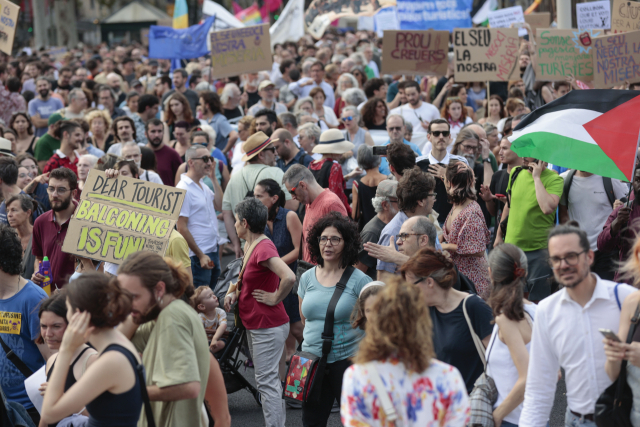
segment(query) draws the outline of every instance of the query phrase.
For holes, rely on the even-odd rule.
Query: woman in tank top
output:
[[[381,160],[380,156],[374,155],[371,147],[364,145],[359,148],[358,153],[358,163],[359,167],[366,171],[366,175],[355,179],[352,192],[352,218],[358,222],[360,232],[364,227],[376,214],[372,201],[376,194],[378,184],[387,179],[387,176],[379,172],[379,167]]]
[[[488,302],[492,309],[495,317],[495,325],[486,351],[487,357],[487,373],[494,380],[499,396],[494,404],[493,418],[496,426],[513,427],[518,425],[524,396],[533,323],[537,306],[524,298],[523,294],[527,271],[527,260],[523,251],[512,244],[501,244],[492,251],[489,257],[489,264],[493,286]]]
[[[42,420],[46,423],[54,423],[71,414],[80,412],[85,406],[89,413],[88,427],[108,426],[113,427],[136,427],[142,408],[142,389],[145,379],[140,379],[136,369],[140,362],[135,347],[115,326],[124,321],[131,311],[132,296],[121,289],[116,279],[94,272],[88,272],[68,284],[66,302],[69,324],[63,335],[56,361],[57,367],[53,370],[45,395],[41,414]],[[88,340],[99,353],[99,357],[76,382],[65,393],[65,385],[74,354]]]

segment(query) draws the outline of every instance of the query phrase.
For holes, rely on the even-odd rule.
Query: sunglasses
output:
[[[352,116],[347,116],[349,117],[345,117],[341,119],[344,122],[350,122],[354,119],[353,118]]]
[[[205,156],[193,158],[193,160],[202,160],[205,164],[211,162],[215,161],[214,160],[213,156],[207,155],[205,155]]]
[[[389,132],[402,131],[402,127],[388,127],[387,129]]]
[[[431,134],[436,137],[438,137],[441,135],[445,137],[447,137],[450,135],[450,131],[432,131]]]
[[[295,192],[296,190],[299,186],[302,181],[299,181],[297,185],[291,188],[291,190],[289,190],[289,192],[291,195],[295,195]]]

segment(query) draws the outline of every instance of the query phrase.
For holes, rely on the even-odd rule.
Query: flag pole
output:
[[[632,184],[635,177],[635,172],[638,156],[638,148],[640,145],[640,131],[638,137],[638,142],[634,159],[631,178],[629,184],[629,190],[627,196],[627,206],[632,206],[631,203],[631,199],[630,199],[632,188]]]

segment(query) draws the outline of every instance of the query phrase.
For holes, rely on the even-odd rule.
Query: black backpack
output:
[[[607,196],[613,209],[613,207],[615,200],[615,194],[613,189],[612,182],[611,178],[606,177],[602,177],[603,183],[605,190]],[[568,206],[568,196],[571,186],[573,178],[577,170],[570,170],[564,182],[562,198],[566,200]]]

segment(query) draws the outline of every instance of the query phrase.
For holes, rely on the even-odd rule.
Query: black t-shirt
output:
[[[450,212],[453,204],[449,203],[446,188],[442,179],[435,177],[436,184],[435,188],[436,198],[433,208],[434,211],[438,213],[438,220],[441,224],[445,222],[447,217]],[[417,163],[421,170],[425,172],[429,172],[428,168],[430,164],[429,159],[424,159]],[[448,166],[445,164],[440,164],[446,168]]]
[[[250,108],[261,100],[260,96],[257,90],[254,92],[246,92],[248,96],[248,100],[245,111],[248,111]],[[244,92],[244,87],[243,90]]]
[[[430,312],[433,325],[433,342],[436,358],[457,368],[463,377],[468,393],[472,391],[475,382],[485,369],[473,341],[463,310],[463,300],[454,310],[448,313],[441,313],[434,307],[430,307]],[[467,300],[466,309],[475,332],[481,340],[490,335],[493,329],[492,321],[493,317],[491,308],[479,297],[474,295]]]
[[[376,215],[365,225],[360,234],[362,243],[371,242],[378,243],[382,231],[386,225],[383,221],[379,219],[377,215]],[[375,280],[376,278],[377,270],[376,272],[377,259],[370,256],[366,250],[362,249],[358,256],[359,261],[368,267],[367,274]]]
[[[494,173],[490,185],[490,189],[491,193],[495,195],[497,194],[506,195],[507,189],[508,188],[509,174],[505,168]],[[496,213],[501,212],[504,208],[504,203],[497,200],[493,200],[496,205]]]
[[[227,109],[223,108],[223,115],[228,119],[226,120],[231,120],[235,118],[240,117],[243,115],[241,109],[240,111],[240,107],[237,107],[233,109]]]

